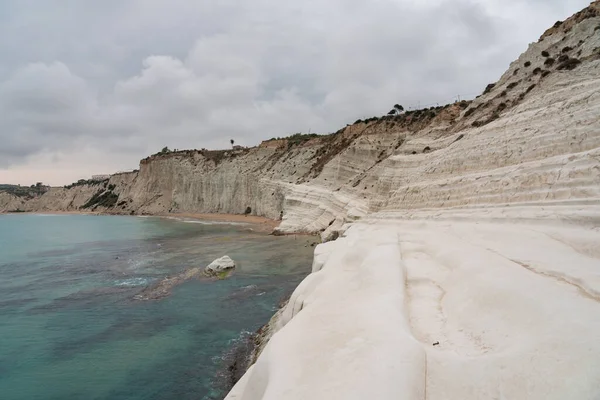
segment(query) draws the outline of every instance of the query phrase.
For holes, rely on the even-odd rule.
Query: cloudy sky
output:
[[[474,98],[488,83],[496,80],[516,57],[548,27],[588,5],[590,0],[331,0],[325,1],[237,0],[0,0],[0,183],[30,184],[38,180],[58,186],[93,174],[135,169],[140,159],[167,146],[171,148],[227,148],[231,139],[242,145],[254,145],[267,138],[301,132],[329,133],[359,118],[383,114],[395,103],[410,105],[451,102],[457,95]]]

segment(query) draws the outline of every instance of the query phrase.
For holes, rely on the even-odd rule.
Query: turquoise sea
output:
[[[120,216],[0,214],[0,400],[51,400],[92,399],[121,400],[218,399],[224,397],[216,377],[223,366],[222,356],[247,332],[252,332],[268,321],[282,298],[290,293],[310,270],[313,248],[305,244],[311,240],[305,237],[274,237],[251,231],[251,225],[245,225]],[[152,282],[195,266],[203,267],[216,258],[226,254],[236,260],[239,269],[227,280],[191,280],[174,289],[171,296],[157,301],[136,301],[133,296]]]

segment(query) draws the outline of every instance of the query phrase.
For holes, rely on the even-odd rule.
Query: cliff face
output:
[[[53,189],[27,202],[0,196],[0,210],[50,211],[79,209],[128,214],[151,214],[171,212],[243,213],[249,206],[254,214],[278,219],[282,210],[285,218],[279,229],[285,232],[298,231],[316,232],[338,228],[344,223],[378,211],[496,205],[510,203],[594,201],[600,197],[599,145],[600,81],[600,19],[597,1],[591,7],[548,31],[509,67],[507,72],[474,101],[357,122],[327,137],[267,141],[255,148],[224,151],[182,151],[153,156],[141,161],[139,171],[111,176],[106,183]]]
[[[23,207],[24,201],[22,198],[16,196],[9,193],[0,191],[0,210],[9,210],[13,211],[19,210]]]
[[[284,229],[316,229],[333,216],[341,238],[316,246],[312,273],[298,286],[289,301],[260,333],[261,354],[227,396],[226,400],[325,399],[566,399],[600,399],[600,248],[600,1],[595,2],[588,8],[550,29],[472,103],[351,126],[344,131],[351,143],[332,158],[314,178],[303,181],[286,194]]]

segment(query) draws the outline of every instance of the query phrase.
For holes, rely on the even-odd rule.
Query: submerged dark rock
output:
[[[170,277],[166,277],[157,283],[147,287],[134,296],[134,300],[156,300],[161,299],[170,295],[172,290],[175,286],[179,285],[190,279],[202,276],[202,270],[199,268],[190,268],[177,275]]]
[[[225,394],[229,392],[242,377],[246,372],[256,361],[272,336],[277,331],[274,327],[282,311],[291,297],[292,290],[279,301],[278,310],[272,318],[255,332],[242,332],[230,348],[222,357],[223,364],[216,377],[214,383],[215,388]]]
[[[214,385],[216,389],[226,394],[232,389],[254,362],[253,355],[255,347],[255,343],[256,333],[246,332],[242,332],[238,338],[233,342],[232,346],[222,357],[223,364],[215,379]]]

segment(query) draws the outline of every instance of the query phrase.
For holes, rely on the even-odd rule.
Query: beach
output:
[[[251,225],[253,230],[257,231],[270,233],[279,226],[280,221],[274,220],[268,218],[252,215],[226,214],[194,213],[164,213],[156,216],[162,217],[184,219],[188,219],[204,221],[214,221],[236,223],[241,223]]]

